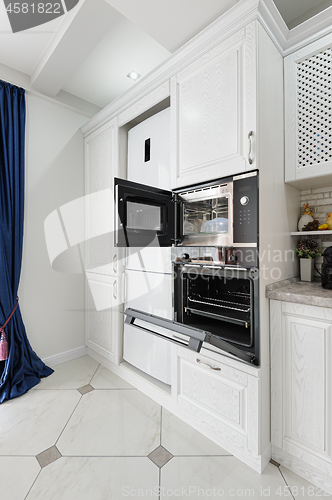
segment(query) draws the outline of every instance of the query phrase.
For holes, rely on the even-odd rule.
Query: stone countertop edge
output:
[[[301,282],[298,277],[267,285],[266,290],[266,297],[270,299],[308,305],[332,308],[332,290],[323,288],[320,280],[311,282]]]

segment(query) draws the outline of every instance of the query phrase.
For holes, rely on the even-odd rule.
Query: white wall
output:
[[[50,100],[28,92],[26,96],[27,108],[26,133],[26,170],[25,227],[21,281],[19,292],[21,309],[27,332],[32,347],[41,358],[46,358],[84,346],[84,278],[82,274],[64,274],[55,272],[49,263],[44,234],[44,220],[54,210],[66,203],[84,195],[84,157],[83,138],[80,128],[88,119],[86,115]]]

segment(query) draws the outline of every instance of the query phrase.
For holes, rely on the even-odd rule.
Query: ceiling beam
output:
[[[78,5],[65,15],[62,23],[37,65],[32,74],[30,82],[32,88],[44,94],[51,96],[57,95],[70,76],[74,73],[88,55],[106,34],[114,23],[119,19],[120,14],[103,0],[81,0]]]

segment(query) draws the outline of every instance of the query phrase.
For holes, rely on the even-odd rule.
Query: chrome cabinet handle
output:
[[[251,158],[252,146],[252,141],[253,131],[250,131],[248,135],[249,144],[248,161],[250,165],[253,163],[253,159]]]
[[[117,299],[117,280],[115,280],[113,284],[113,298],[116,299]]]
[[[196,362],[199,364],[206,366],[211,369],[217,371],[221,371],[221,368],[219,367],[213,367],[207,363],[203,362],[198,358],[196,358]]]
[[[113,270],[115,274],[117,270],[116,267],[115,262],[116,264],[116,258],[117,256],[118,255],[114,254],[113,259]]]

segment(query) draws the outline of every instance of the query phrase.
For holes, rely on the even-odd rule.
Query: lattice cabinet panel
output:
[[[321,187],[331,181],[332,167],[332,33],[285,57],[284,61],[285,93],[285,181],[290,182],[299,189],[306,189],[313,187]]]
[[[327,48],[326,50],[315,55],[301,62],[297,63],[297,116],[298,138],[298,169],[309,165],[318,164],[332,160],[332,128],[331,119],[332,101],[332,48]]]

